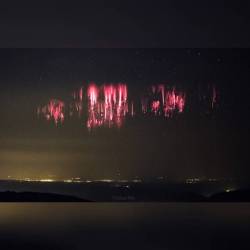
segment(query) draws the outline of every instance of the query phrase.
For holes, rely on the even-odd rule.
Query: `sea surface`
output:
[[[67,249],[71,250],[78,249],[167,249],[173,250],[185,249],[250,249],[250,203],[48,203],[0,203],[0,249],[37,249]]]

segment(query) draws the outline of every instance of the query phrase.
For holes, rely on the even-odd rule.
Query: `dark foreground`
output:
[[[164,249],[177,250],[182,249],[203,250],[217,249],[221,250],[236,249],[249,249],[250,203],[76,203],[55,204],[37,203],[1,203],[0,208],[0,238],[1,250],[10,249],[54,249],[58,250],[63,249],[71,250],[80,249]]]
[[[154,199],[150,200],[150,195],[149,198],[144,200],[138,199],[134,197],[132,200],[134,202],[191,202],[199,202],[197,203],[206,202],[250,202],[250,192],[249,188],[244,190],[238,190],[234,191],[217,193],[208,197],[195,193],[170,191],[166,192],[160,199],[155,201]],[[90,202],[91,200],[84,199],[79,197],[75,197],[70,195],[57,194],[53,193],[28,192],[27,192],[4,191],[6,192],[0,192],[0,202]],[[127,202],[127,199],[123,199],[125,196],[120,196],[120,201]],[[113,202],[116,200],[110,200]],[[157,193],[155,196],[157,197]]]
[[[68,195],[64,195],[51,193],[28,192],[20,192],[9,191],[5,192],[0,192],[0,202],[85,202],[89,201],[84,199]]]

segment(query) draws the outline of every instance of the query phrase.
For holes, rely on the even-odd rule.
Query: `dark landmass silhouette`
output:
[[[239,189],[239,190],[216,193],[208,197],[206,197],[196,193],[185,193],[187,192],[181,193],[170,193],[170,195],[165,197],[165,201],[176,202],[250,202],[250,189]]]
[[[227,192],[218,193],[213,195],[209,198],[209,201],[214,202],[250,202],[250,189],[246,189],[242,190],[238,190]]]
[[[177,193],[168,193],[165,197],[165,201],[176,202],[202,202],[206,201],[206,198],[203,196],[199,194],[191,192],[179,192]]]
[[[118,198],[112,201],[125,202],[152,202],[205,202],[250,202],[250,190],[236,190],[238,191],[223,192],[214,194],[208,197],[192,192],[175,192],[171,191],[164,194],[166,195],[158,196],[154,197],[154,196],[147,197],[147,193],[142,197],[131,197],[130,199],[126,199],[126,197],[116,197]]]
[[[7,191],[5,192],[0,192],[0,202],[89,202],[89,200],[82,199],[77,197],[52,193],[48,193],[30,192],[21,192]]]
[[[103,200],[104,202],[108,201],[109,202],[250,202],[250,189],[245,189],[243,190],[238,190],[234,191],[217,193],[212,195],[208,197],[192,192],[174,192],[173,190],[165,193],[164,195],[157,196],[157,193],[155,196],[151,195],[144,194],[143,196],[115,196],[111,199]],[[29,192],[23,192],[8,191],[4,192],[0,192],[0,202],[89,202],[93,200],[83,199],[79,197],[74,196],[55,193]]]

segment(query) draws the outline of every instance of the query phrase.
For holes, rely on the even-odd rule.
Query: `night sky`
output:
[[[0,129],[0,178],[4,179],[10,176],[14,178],[49,178],[62,178],[81,177],[85,179],[94,179],[111,178],[120,179],[140,177],[149,178],[164,176],[174,180],[189,177],[226,178],[246,178],[250,177],[248,152],[249,136],[249,109],[250,51],[245,49],[101,49],[62,49],[0,49],[0,114],[1,118]],[[128,87],[128,98],[135,100],[152,85],[164,82],[186,92],[186,103],[184,112],[170,119],[152,116],[148,117],[136,116],[132,119],[127,119],[121,128],[99,128],[89,131],[81,120],[76,118],[68,119],[62,124],[56,125],[36,115],[37,106],[46,104],[52,97],[68,101],[71,93],[82,86],[87,86],[88,81],[95,81],[98,87],[105,83],[126,82]],[[207,104],[198,99],[202,95],[208,95],[210,86],[216,86],[218,98],[215,109],[209,109]]]
[[[250,43],[249,26],[250,22],[248,1],[242,1],[231,3],[231,1],[203,1],[193,0],[189,1],[177,0],[167,0],[163,1],[143,1],[134,1],[130,4],[119,1],[111,4],[101,1],[73,3],[66,1],[37,2],[25,5],[21,2],[1,4],[0,26],[1,34],[0,47],[51,48],[59,47],[68,48],[74,47],[91,48],[95,47],[110,48],[118,47],[141,48],[155,47],[174,48],[205,48],[209,47],[218,48],[230,48],[249,47]]]
[[[85,179],[108,178],[122,179],[139,177],[152,178],[163,176],[173,180],[191,177],[224,178],[250,178],[248,149],[249,139],[250,52],[249,13],[249,3],[230,4],[228,0],[205,3],[200,1],[159,1],[153,4],[148,1],[142,3],[108,5],[103,3],[83,4],[79,5],[56,1],[48,5],[36,3],[24,6],[21,2],[9,5],[2,3],[0,19],[0,155],[0,178],[61,178],[81,177]],[[59,99],[68,104],[72,93],[83,86],[86,91],[89,81],[94,81],[99,88],[105,83],[126,83],[128,88],[128,99],[134,101],[137,114],[132,119],[128,117],[121,128],[97,128],[90,131],[86,128],[86,121],[77,118],[65,119],[65,123],[56,125],[37,115],[37,108],[47,104],[52,98]],[[161,117],[139,115],[140,98],[154,85],[165,84],[185,93],[187,98],[183,112],[168,119]],[[216,105],[211,109],[212,88],[216,88]]]

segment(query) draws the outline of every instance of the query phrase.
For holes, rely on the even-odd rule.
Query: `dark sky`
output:
[[[219,177],[250,177],[248,152],[249,132],[249,87],[250,51],[246,49],[67,49],[0,49],[0,114],[1,118],[0,129],[0,178],[5,178],[9,175],[15,177],[37,177],[46,178],[50,175],[56,175],[59,179],[79,176],[83,178],[124,178],[166,176],[173,179],[194,176]],[[89,133],[85,125],[75,118],[57,127],[52,123],[48,123],[36,117],[36,107],[47,102],[51,98],[67,99],[70,93],[90,79],[100,85],[104,82],[128,82],[129,98],[134,99],[151,85],[166,81],[187,93],[187,103],[184,113],[172,119],[137,118],[129,121],[120,129],[99,128]],[[203,93],[211,84],[216,86],[219,95],[218,104],[214,110],[207,110],[198,99],[199,93]]]
[[[127,47],[132,48],[165,47],[170,48],[183,47],[188,48],[201,47],[205,48],[210,47],[217,48],[226,47],[230,48],[234,47],[249,47],[250,43],[249,26],[250,21],[249,12],[249,5],[248,1],[243,1],[231,3],[233,1],[182,1],[178,0],[172,1],[167,0],[163,1],[135,1],[131,4],[125,4],[120,1],[110,4],[99,1],[88,2],[87,5],[85,0],[77,4],[70,3],[67,1],[51,1],[48,5],[44,1],[31,3],[27,6],[22,2],[2,4],[1,7],[0,24],[1,36],[0,47],[7,47],[46,48],[57,47],[86,47],[91,48],[95,47],[110,48],[117,47],[122,48]]]

